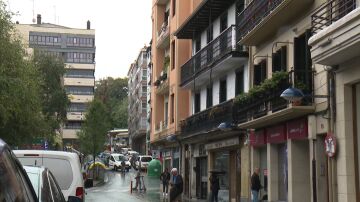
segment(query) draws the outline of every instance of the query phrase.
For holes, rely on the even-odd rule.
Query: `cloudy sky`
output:
[[[96,30],[96,70],[95,75],[97,80],[108,76],[115,77],[126,77],[129,66],[136,58],[139,51],[144,45],[149,43],[151,38],[151,0],[132,0],[128,1],[120,0],[3,0],[8,4],[8,8],[13,12],[19,13],[12,20],[18,21],[22,24],[28,24],[32,23],[33,15],[33,4],[35,14],[41,14],[43,22],[55,23],[65,26],[76,28],[86,28],[87,19],[91,21],[91,27]]]

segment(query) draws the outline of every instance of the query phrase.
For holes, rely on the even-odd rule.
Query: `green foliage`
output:
[[[273,73],[272,78],[264,80],[264,82],[259,85],[255,86],[254,87],[250,89],[248,93],[243,93],[235,97],[234,102],[238,105],[243,105],[251,103],[251,101],[255,99],[264,97],[275,90],[280,86],[281,82],[287,81],[288,77],[288,73],[283,71],[279,72],[277,72]]]
[[[127,95],[128,89],[127,91],[128,85],[128,78],[115,78],[110,77],[101,80],[96,84],[95,93],[95,98],[101,100],[104,104],[108,113],[110,116],[111,128],[127,128],[127,123],[128,115],[127,110],[122,109],[125,101],[127,103],[128,96]]]
[[[81,151],[87,154],[96,154],[100,152],[104,149],[105,138],[107,133],[111,128],[110,120],[109,119],[109,115],[105,106],[100,100],[95,99],[95,100],[91,102],[86,115],[86,118],[81,130],[78,135],[80,142]]]
[[[0,0],[0,86],[0,137],[5,140],[8,144],[15,146],[21,143],[31,142],[32,137],[35,135],[44,135],[44,132],[42,128],[44,125],[43,118],[41,115],[41,101],[38,96],[40,92],[40,82],[37,78],[38,72],[32,63],[24,59],[26,55],[19,38],[15,33],[13,25],[10,20],[11,18],[11,14],[5,10],[5,6]]]
[[[42,89],[41,97],[43,109],[42,110],[45,120],[48,126],[48,134],[55,134],[55,130],[60,128],[60,124],[64,123],[66,119],[66,111],[68,106],[70,102],[67,96],[61,80],[65,72],[65,65],[62,59],[51,56],[35,51],[32,61],[40,74],[41,82],[41,91]]]

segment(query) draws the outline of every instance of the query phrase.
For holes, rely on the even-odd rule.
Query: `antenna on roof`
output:
[[[33,10],[32,8],[33,13],[33,17],[32,22],[35,23],[36,22],[35,15],[34,6],[35,8],[35,0],[31,0],[33,1]]]

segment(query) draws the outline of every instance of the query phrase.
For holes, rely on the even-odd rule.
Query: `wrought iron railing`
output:
[[[253,0],[237,17],[237,41],[241,39],[248,33],[254,29],[267,15],[281,4],[284,0]]]
[[[311,16],[312,30],[313,33],[316,33],[320,31],[334,22],[340,19],[350,12],[356,8],[356,0],[331,0],[321,5]]]
[[[193,56],[183,65],[181,67],[181,83],[182,85],[194,78],[198,74],[207,69],[218,62],[230,53],[236,51],[242,51],[243,47],[236,44],[236,33],[235,25],[231,25],[228,29],[224,30],[221,34]]]
[[[191,116],[184,120],[180,123],[182,132],[184,134],[191,134],[202,131],[209,131],[215,129],[220,123],[224,122],[228,122],[232,123],[232,116],[233,100],[229,100],[227,101],[222,103],[202,111],[195,114]]]
[[[289,106],[289,102],[282,98],[280,96],[283,91],[291,86],[301,89],[305,95],[312,95],[314,87],[314,71],[292,70],[289,74],[288,78],[279,83],[278,86],[271,91],[266,92],[263,94],[257,96],[256,98],[252,98],[248,103],[239,105],[240,104],[234,104],[233,115],[236,123],[243,123],[262,117],[266,115],[270,112],[275,112],[286,108]],[[298,103],[302,106],[312,105],[314,99],[310,96],[302,99],[301,103]]]

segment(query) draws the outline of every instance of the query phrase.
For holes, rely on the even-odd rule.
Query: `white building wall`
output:
[[[200,109],[201,111],[206,109],[206,99],[207,97],[206,86],[202,88],[200,92],[200,100],[201,104]]]
[[[213,84],[213,106],[219,104],[219,92],[220,84],[219,80],[215,80]]]
[[[234,3],[228,10],[228,27],[232,25],[235,25],[236,21],[236,7]]]
[[[226,82],[227,88],[227,100],[231,99],[235,97],[235,84],[236,76],[235,71],[230,71],[227,76],[227,84]]]
[[[213,39],[214,39],[219,36],[220,32],[220,18],[217,18],[213,23]]]

